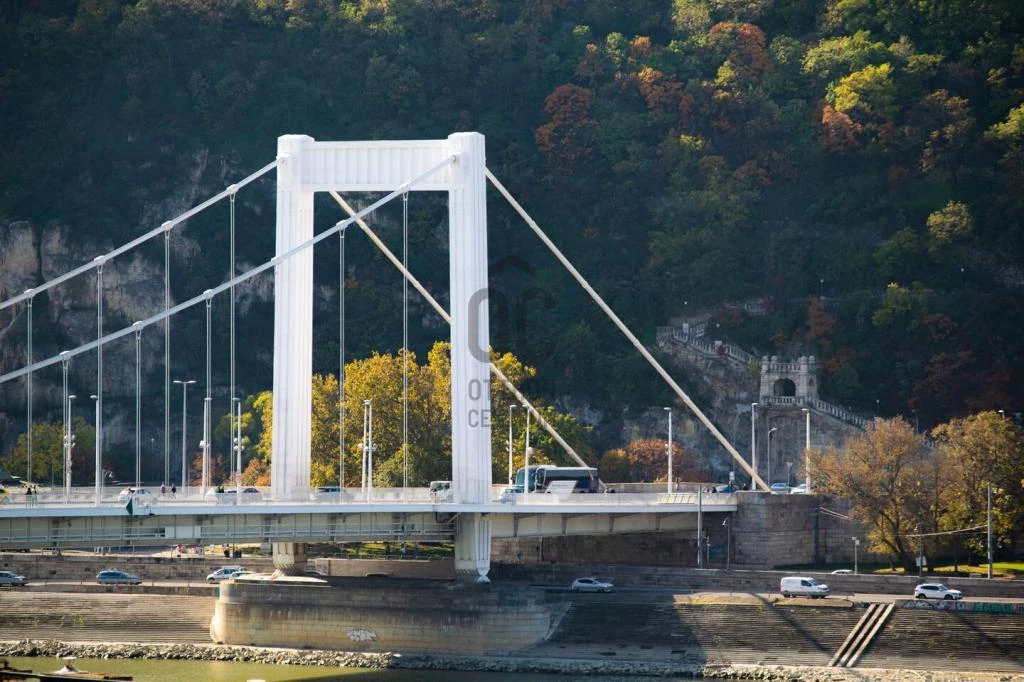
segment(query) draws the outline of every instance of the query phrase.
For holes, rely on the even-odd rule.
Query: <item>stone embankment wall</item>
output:
[[[373,580],[361,580],[358,589],[333,589],[325,585],[283,585],[237,582],[222,583],[210,628],[211,637],[219,643],[282,647],[319,648],[357,651],[396,651],[430,653],[497,654],[523,650],[544,640],[556,627],[567,609],[565,604],[548,604],[540,590],[484,588],[445,589],[435,582],[419,585],[374,584]]]
[[[68,555],[58,556],[36,553],[0,553],[0,569],[14,572],[26,576],[32,581],[75,581],[94,582],[97,572],[108,569],[122,569],[137,575],[145,581],[160,580],[192,580],[203,581],[209,573],[224,565],[241,566],[255,572],[273,572],[272,559],[265,557],[244,557],[229,559],[224,557],[183,555],[179,557],[166,557],[119,555],[100,556],[92,555]]]
[[[859,530],[851,523],[820,512],[820,507],[831,503],[814,495],[777,495],[749,492],[738,492],[738,510],[733,514],[725,513],[703,514],[703,532],[710,541],[710,567],[725,567],[727,554],[731,554],[730,567],[769,568],[781,565],[817,563],[827,561],[853,563],[853,537]],[[678,532],[498,539],[492,540],[492,561],[515,564],[587,563],[630,564],[695,567],[697,563],[696,531]],[[868,560],[863,551],[860,559]]]

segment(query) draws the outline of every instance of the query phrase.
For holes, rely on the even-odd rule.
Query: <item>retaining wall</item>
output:
[[[525,649],[545,639],[565,614],[566,604],[547,604],[541,590],[484,588],[447,589],[435,583],[418,586],[394,586],[363,579],[357,589],[340,589],[323,585],[279,585],[241,582],[223,582],[210,627],[211,638],[218,643],[262,646],[337,649],[353,651],[398,651],[423,653],[502,654]]]

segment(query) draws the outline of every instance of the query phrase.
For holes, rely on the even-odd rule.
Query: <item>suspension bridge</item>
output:
[[[120,545],[257,540],[273,543],[275,565],[286,572],[302,568],[305,542],[362,539],[454,539],[456,571],[463,580],[487,580],[491,537],[579,533],[607,533],[694,528],[701,513],[735,511],[736,495],[691,493],[560,495],[503,492],[491,481],[490,384],[492,374],[575,461],[586,464],[489,358],[486,187],[492,184],[676,394],[758,486],[767,491],[765,483],[597,293],[486,166],[484,137],[477,133],[457,133],[440,140],[348,142],[318,141],[303,135],[282,135],[274,161],[187,212],[83,265],[0,303],[0,310],[24,303],[28,314],[27,364],[0,377],[0,384],[24,378],[28,395],[28,477],[31,481],[32,374],[60,365],[63,377],[64,439],[64,489],[0,507],[0,546]],[[363,486],[351,499],[318,501],[310,488],[314,247],[333,236],[341,239],[352,224],[359,227],[451,328],[451,499],[432,499],[424,488],[373,489],[372,444],[364,442]],[[165,340],[165,481],[169,480],[170,321],[176,314],[205,304],[207,316],[207,368],[201,485],[189,489],[183,460],[181,492],[172,500],[131,508],[103,493],[103,346],[135,335],[137,355],[142,331],[162,323]],[[231,296],[231,396],[235,393],[234,288],[269,270],[274,274],[274,316],[271,486],[258,500],[245,500],[241,483],[241,434],[235,439],[234,504],[220,505],[209,499],[211,380],[209,343],[210,305],[217,295]],[[365,221],[374,211],[414,191],[447,192],[449,220],[449,310],[445,310]],[[232,269],[227,281],[170,305],[168,241],[172,232],[193,216],[224,200],[230,201],[232,218]],[[112,260],[162,236],[165,246],[165,309],[119,330],[105,331],[103,324],[103,268]],[[97,339],[47,358],[33,358],[31,310],[35,296],[94,270],[97,284]],[[234,203],[238,191],[273,170],[277,173],[276,256],[239,274],[234,267]],[[69,368],[76,357],[94,353],[97,357],[95,484],[89,491],[72,487]],[[348,217],[314,236],[314,194],[327,192]],[[358,212],[341,196],[345,192],[385,194]],[[139,405],[136,397],[136,468],[139,472]],[[237,429],[240,423],[240,400],[233,396]],[[189,383],[182,380],[183,399]]]

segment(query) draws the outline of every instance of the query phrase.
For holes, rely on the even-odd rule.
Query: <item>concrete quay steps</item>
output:
[[[1014,614],[1003,614],[897,608],[867,651],[858,662],[858,667],[925,667],[938,670],[963,670],[1017,672],[1024,671],[1024,617]]]
[[[783,663],[797,665],[826,665],[861,616],[863,609],[761,604],[716,604],[696,605],[676,602],[670,597],[660,601],[625,601],[601,598],[606,595],[586,595],[577,598],[550,641],[537,648],[554,655],[571,656],[579,647],[604,648],[597,654],[627,658],[642,658],[654,655],[676,658],[695,663],[726,660],[743,663]]]
[[[4,591],[0,596],[0,640],[35,639],[51,638],[66,641],[114,641],[159,643],[210,643],[209,628],[215,601],[210,597],[191,597],[139,594],[77,594]]]

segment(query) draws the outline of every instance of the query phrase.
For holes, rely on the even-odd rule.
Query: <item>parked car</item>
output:
[[[145,488],[128,487],[120,492],[118,496],[118,501],[124,505],[129,499],[133,499],[145,505],[151,505],[155,503],[157,499],[157,495]]]
[[[814,598],[826,598],[830,593],[830,589],[828,585],[821,583],[814,578],[802,576],[788,576],[782,578],[780,582],[780,591],[784,597],[795,597],[804,596]]]
[[[100,572],[96,576],[96,581],[98,584],[111,585],[123,584],[132,585],[140,585],[143,581],[139,576],[120,570],[105,570]]]
[[[839,569],[831,571],[831,574],[836,575],[848,575],[853,573],[851,569]]]
[[[209,574],[205,579],[209,582],[217,582],[227,579],[237,571],[243,570],[241,566],[224,566]]]
[[[24,576],[15,574],[15,573],[4,571],[0,571],[0,586],[26,586],[28,583],[28,579]]]
[[[790,487],[787,483],[781,482],[775,482],[770,485],[770,490],[774,493],[789,493]]]
[[[807,487],[805,483],[803,483],[793,487],[789,490],[790,494],[807,494]]]
[[[929,599],[958,600],[962,599],[962,591],[949,588],[943,584],[939,583],[926,583],[915,586],[914,597],[917,599]]]
[[[590,577],[575,579],[570,586],[570,590],[574,592],[600,592],[609,593],[613,591],[614,587],[613,583]]]
[[[733,493],[737,491],[737,487],[733,484],[729,483],[727,484],[721,484],[715,487],[715,492],[720,493]]]
[[[212,489],[206,493],[205,500],[220,505],[233,505],[238,504],[236,488],[233,487],[220,490],[216,489]],[[241,503],[259,502],[262,498],[262,493],[255,487],[248,486],[241,489]]]
[[[320,569],[310,567],[305,569],[304,575],[308,577],[321,578],[325,578],[329,577],[327,573]]]

